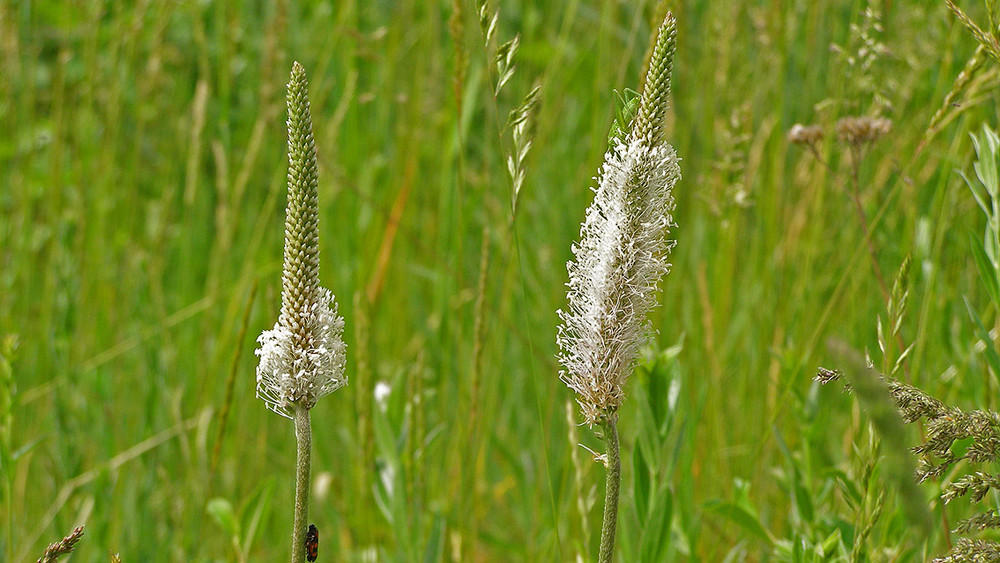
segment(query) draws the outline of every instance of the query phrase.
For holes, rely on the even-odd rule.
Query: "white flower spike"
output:
[[[288,202],[286,211],[281,314],[273,328],[262,333],[258,339],[260,346],[255,353],[261,358],[257,370],[257,396],[263,400],[268,408],[285,417],[292,418],[291,405],[296,402],[311,410],[319,398],[345,385],[346,345],[343,340],[344,319],[339,316],[333,294],[319,285],[318,202],[318,173],[316,149],[313,137],[307,90],[308,85],[303,67],[295,62],[288,87]]]
[[[680,178],[679,160],[673,148],[664,141],[665,121],[676,35],[675,21],[669,14],[659,32],[637,112],[626,135],[614,136],[596,181],[595,196],[581,228],[580,241],[572,248],[575,259],[569,263],[568,308],[558,312],[562,322],[556,339],[562,351],[558,358],[564,367],[559,376],[576,393],[585,421],[590,425],[598,424],[616,412],[624,397],[623,389],[633,369],[639,348],[649,332],[647,314],[656,304],[658,282],[669,269],[667,258],[673,243],[666,238],[673,221],[673,187]]]

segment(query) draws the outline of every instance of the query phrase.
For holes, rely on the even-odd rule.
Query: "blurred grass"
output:
[[[522,35],[515,75],[495,102],[474,6],[465,2],[460,42],[449,35],[450,2],[220,2],[110,3],[15,2],[0,6],[0,329],[21,342],[14,363],[13,450],[35,444],[3,471],[12,493],[0,515],[2,560],[23,560],[80,523],[88,524],[77,558],[99,561],[110,548],[130,560],[223,560],[235,557],[230,540],[205,512],[210,498],[221,497],[250,514],[272,481],[273,495],[248,554],[252,561],[285,557],[292,498],[292,428],[254,398],[254,337],[278,315],[284,172],[284,84],[293,58],[307,67],[320,161],[322,276],[347,317],[350,385],[314,410],[316,493],[312,517],[322,533],[321,558],[353,560],[566,560],[594,553],[600,502],[580,521],[564,404],[570,394],[556,377],[555,330],[570,256],[613,116],[612,88],[636,87],[652,28],[663,8],[652,2],[500,2],[499,39]],[[666,2],[679,19],[671,140],[684,160],[677,196],[677,246],[654,324],[662,347],[684,340],[673,367],[638,378],[621,420],[626,492],[638,466],[674,495],[670,558],[716,560],[741,541],[755,560],[765,545],[725,520],[704,514],[700,503],[733,495],[736,478],[753,484],[749,493],[774,534],[786,532],[790,502],[770,472],[787,461],[774,434],[813,463],[850,466],[861,431],[851,401],[826,390],[818,408],[806,400],[826,335],[836,335],[858,349],[875,348],[875,317],[885,308],[848,198],[843,152],[833,143],[824,153],[835,174],[784,140],[793,122],[826,124],[869,107],[831,43],[846,45],[865,8],[864,1],[756,3]],[[951,121],[916,155],[927,125],[976,45],[942,4],[884,3],[882,40],[889,50],[872,72],[891,103],[892,133],[874,146],[861,169],[863,196],[882,270],[893,273],[907,252],[915,258],[910,314],[901,333],[917,345],[910,362],[913,381],[929,392],[968,405],[996,404],[961,298],[986,306],[966,244],[981,220],[955,171],[972,158],[967,132],[999,118],[996,68],[983,72]],[[515,218],[496,123],[538,82],[543,90]],[[228,374],[238,348],[238,377],[217,473],[209,469]],[[642,515],[622,516],[623,551],[641,554]],[[469,60],[458,115],[453,87],[457,49]],[[668,376],[680,391],[671,416],[654,410],[665,402]],[[484,247],[487,251],[480,338],[475,326]],[[601,469],[584,458],[584,487],[600,486]],[[373,403],[376,381],[392,388],[383,406]],[[130,448],[156,437],[155,447],[132,456]],[[752,205],[737,205],[734,186],[746,192]],[[648,420],[664,421],[668,429],[649,434]],[[240,339],[241,318],[249,307],[249,331]],[[590,430],[580,428],[580,440],[595,448]]]

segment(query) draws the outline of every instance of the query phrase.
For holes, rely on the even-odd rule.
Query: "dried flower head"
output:
[[[84,526],[78,526],[71,533],[58,542],[50,543],[41,557],[37,559],[37,563],[48,563],[56,561],[62,555],[70,554],[84,534]]]
[[[572,248],[576,260],[569,262],[568,308],[558,312],[562,322],[556,340],[563,351],[558,356],[563,367],[559,377],[575,392],[586,422],[593,425],[618,409],[624,397],[623,388],[633,368],[639,348],[649,331],[646,315],[655,304],[658,281],[668,270],[667,256],[672,245],[665,237],[673,223],[671,214],[674,204],[672,189],[680,177],[679,160],[673,148],[663,140],[671,71],[676,39],[676,25],[672,15],[668,14],[659,31],[638,110],[627,136],[614,140],[596,180],[595,196],[581,228],[581,240]]]
[[[824,138],[824,133],[822,127],[818,125],[811,125],[807,126],[797,123],[792,126],[788,133],[787,137],[788,141],[794,144],[814,145],[819,142]]]
[[[840,139],[848,144],[856,146],[872,143],[888,133],[891,128],[891,120],[884,118],[863,117],[846,117],[839,120],[836,125],[836,129]]]
[[[293,66],[287,94],[288,114],[288,201],[286,210],[281,312],[273,329],[264,331],[258,339],[260,346],[255,352],[260,358],[257,374],[257,394],[273,412],[291,418],[289,407],[293,403],[302,403],[308,410],[321,397],[334,391],[345,384],[346,345],[342,336],[345,321],[338,315],[333,293],[319,286],[318,186],[317,154],[313,137],[307,90],[308,86],[304,69],[297,61]]]

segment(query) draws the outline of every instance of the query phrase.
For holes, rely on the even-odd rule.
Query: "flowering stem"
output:
[[[621,476],[619,442],[617,427],[617,415],[613,413],[605,418],[602,424],[603,432],[607,447],[607,461],[606,492],[603,524],[598,562],[603,563],[609,563],[613,560],[614,546],[616,530],[620,481]]]
[[[873,266],[880,289],[886,302],[889,302],[891,297],[878,262],[878,256],[869,229],[867,220],[860,197],[860,185],[859,172],[861,156],[860,151],[852,145],[851,150],[852,186],[851,197],[861,224],[862,231]],[[900,350],[904,350],[901,346]]]
[[[311,428],[308,408],[299,402],[291,404],[293,416],[297,446],[296,473],[296,488],[294,510],[292,563],[303,563],[305,554],[305,537],[307,525],[311,456]]]

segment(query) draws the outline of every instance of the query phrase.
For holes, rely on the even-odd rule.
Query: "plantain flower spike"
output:
[[[344,319],[339,316],[333,293],[319,285],[318,177],[317,154],[313,136],[307,89],[308,85],[304,68],[295,61],[287,87],[289,168],[287,173],[288,196],[286,214],[280,315],[273,328],[263,332],[257,340],[260,346],[255,352],[261,359],[256,372],[257,382],[256,393],[272,411],[291,419],[291,405],[298,402],[310,410],[319,398],[336,390],[345,384],[346,345],[343,339]]]
[[[666,238],[674,222],[671,214],[674,208],[672,189],[681,176],[678,158],[673,148],[664,141],[671,73],[676,43],[676,21],[669,12],[658,31],[638,109],[626,134],[614,139],[596,179],[595,195],[581,227],[579,242],[572,247],[574,259],[568,263],[568,307],[558,313],[562,322],[556,339],[560,348],[561,378],[576,394],[586,423],[593,426],[617,411],[624,398],[623,388],[634,368],[639,349],[651,331],[647,315],[656,304],[658,282],[670,267],[667,258],[673,243]]]

